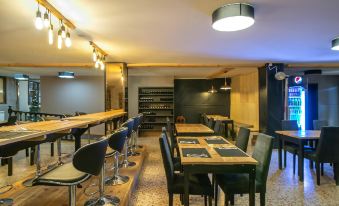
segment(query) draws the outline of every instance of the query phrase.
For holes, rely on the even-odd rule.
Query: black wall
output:
[[[213,81],[209,80],[203,79],[177,79],[174,81],[175,101],[175,116],[183,115],[186,119],[186,123],[196,123],[200,122],[200,117],[202,113],[211,114],[220,114],[228,116],[230,115],[230,91],[223,91],[219,89],[224,83],[225,79],[214,79]],[[213,82],[214,88],[218,90],[218,93],[214,93],[212,94],[207,92],[211,87],[212,82]],[[230,83],[230,79],[226,80]]]

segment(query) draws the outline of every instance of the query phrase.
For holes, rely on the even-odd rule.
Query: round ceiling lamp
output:
[[[332,50],[334,50],[339,51],[339,37],[338,37],[332,40]]]
[[[254,8],[253,6],[249,4],[239,3],[235,3],[231,4],[228,4],[221,7],[215,10],[212,15],[212,28],[218,31],[236,31],[245,29],[253,25],[255,21],[254,18]]]

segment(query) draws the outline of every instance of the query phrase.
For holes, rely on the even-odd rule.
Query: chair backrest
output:
[[[166,121],[166,130],[168,135],[169,133],[169,136],[171,144],[171,148],[173,148],[175,143],[175,140],[174,131],[172,127],[172,124],[169,118],[167,116]]]
[[[215,122],[213,118],[210,118],[208,121],[208,122],[207,126],[211,129],[215,128],[214,127]]]
[[[206,126],[207,126],[209,121],[208,120],[206,113],[203,113],[202,116],[202,123]]]
[[[108,145],[114,150],[120,152],[118,153],[122,153],[126,139],[126,137],[128,133],[128,128],[124,127],[122,127],[114,131],[113,132],[108,139]]]
[[[144,114],[142,113],[140,113],[138,114],[139,118],[139,123],[138,127],[140,127],[143,122],[144,116]]]
[[[134,120],[133,127],[133,131],[136,132],[137,132],[140,122],[140,116],[138,115],[132,118]]]
[[[165,170],[167,182],[168,192],[169,190],[170,192],[173,181],[174,175],[174,168],[172,160],[170,154],[170,150],[167,145],[166,147],[166,142],[165,138],[162,133],[161,138],[159,138],[160,148],[162,156],[164,168]]]
[[[334,163],[339,163],[339,149],[338,151],[339,143],[339,127],[334,127],[330,126],[332,127],[322,127],[319,141],[317,146],[317,150],[316,151],[317,157],[321,162]]]
[[[181,115],[176,117],[176,121],[174,122],[179,123],[185,123],[186,122],[186,118],[183,116]]]
[[[237,136],[235,145],[239,148],[245,152],[247,152],[247,148],[250,134],[250,130],[248,128],[240,127],[239,131]]]
[[[216,122],[215,120],[214,128],[213,128],[215,135],[221,135],[221,131],[222,127],[220,126],[222,126],[222,122],[217,120]]]
[[[271,159],[273,144],[273,138],[270,136],[263,134],[260,133],[257,138],[257,139],[252,156],[252,157],[258,161],[258,165],[256,167],[256,180],[264,185],[266,185],[267,178]]]
[[[17,116],[10,116],[9,115],[8,120],[6,124],[7,126],[14,125],[15,125],[15,124],[17,120]]]
[[[100,172],[104,163],[105,156],[108,143],[106,138],[98,141],[84,146],[75,152],[73,158],[73,166],[77,169],[83,172],[93,175],[99,175]]]
[[[290,131],[294,130],[298,130],[299,128],[297,122],[297,120],[283,120],[281,121],[282,129],[283,130]]]
[[[133,118],[129,118],[128,120],[121,125],[121,127],[126,127],[128,130],[127,137],[129,137],[130,139],[133,130],[134,120]]]
[[[165,127],[162,127],[162,134],[165,139],[167,144],[168,144],[171,149],[172,147],[172,142],[170,138],[170,136],[167,131]],[[174,150],[170,149],[170,153],[172,158],[174,157],[174,155],[172,151]]]
[[[328,121],[326,120],[313,120],[313,129],[316,130],[321,130],[322,127],[328,126]]]

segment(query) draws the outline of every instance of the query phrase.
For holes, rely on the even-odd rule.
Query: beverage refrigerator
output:
[[[306,85],[303,80],[303,77],[299,76],[290,76],[288,80],[288,84],[287,101],[287,114],[288,120],[297,120],[298,126],[300,130],[305,130],[306,128]]]

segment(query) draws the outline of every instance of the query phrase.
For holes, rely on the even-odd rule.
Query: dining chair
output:
[[[128,143],[131,138],[133,130],[134,120],[135,119],[131,118],[129,119],[120,126],[122,127],[126,127],[128,130],[125,143],[125,150],[124,155],[123,153],[124,158],[122,162],[119,166],[121,168],[126,168],[135,166],[137,164],[134,162],[130,162],[128,159],[128,153],[129,145]]]
[[[214,126],[213,131],[214,129],[214,134],[220,136],[222,135],[222,122],[218,120],[216,120]]]
[[[316,130],[321,130],[322,127],[327,126],[328,126],[328,121],[326,120],[313,120],[313,129]]]
[[[175,133],[173,128],[172,125],[172,124],[169,118],[167,116],[166,121],[166,128],[167,134],[169,134],[171,150],[172,154],[174,154],[174,150],[176,150],[177,154],[179,154],[179,152],[176,138],[174,133]]]
[[[211,129],[213,129],[215,124],[215,120],[212,118],[211,117],[208,121],[208,122],[207,126]]]
[[[104,139],[99,141],[86,145],[75,152],[73,157],[72,162],[67,163],[60,166],[48,172],[37,178],[33,182],[33,186],[41,185],[52,186],[68,186],[69,190],[69,206],[76,206],[76,186],[81,183],[89,179],[92,175],[97,176],[99,175],[102,169],[104,163],[105,155],[107,147],[107,141],[108,140]]]
[[[235,145],[242,150],[242,151],[247,152],[248,143],[250,134],[250,130],[248,128],[240,127],[239,130],[236,140],[236,141]]]
[[[267,178],[272,154],[273,142],[273,137],[259,133],[254,149],[252,156],[258,163],[256,167],[256,171],[255,188],[256,193],[260,193],[260,205],[263,206],[265,205],[265,199]],[[225,194],[225,205],[228,205],[229,201],[234,206],[234,194],[249,194],[249,174],[221,174],[216,176],[215,197],[216,204],[218,197],[218,191],[217,186],[218,188],[218,184]]]
[[[334,177],[336,181],[336,185],[339,186],[339,149],[338,151],[339,143],[339,127],[322,127],[319,141],[317,147],[315,151],[306,151],[304,155],[305,155],[305,158],[309,159],[315,162],[316,169],[316,173],[317,185],[320,185],[320,170],[321,164],[326,163],[333,163]],[[323,170],[322,168],[322,172],[323,174]]]
[[[169,148],[174,168],[174,171],[181,171],[182,169],[180,159],[180,157],[175,157],[171,149],[168,132],[167,131],[165,127],[163,127],[162,130],[162,134],[166,141],[165,142],[165,146]]]
[[[166,142],[163,133],[159,139],[160,147],[161,152],[166,176],[167,184],[167,189],[169,197],[169,206],[173,206],[173,195],[177,194],[184,195],[184,177],[183,173],[174,173],[174,168],[169,148],[165,146]],[[207,205],[207,196],[208,198],[209,206],[212,206],[213,188],[207,174],[201,174],[197,175],[191,175],[189,178],[189,195],[203,195],[204,197],[205,206]]]

